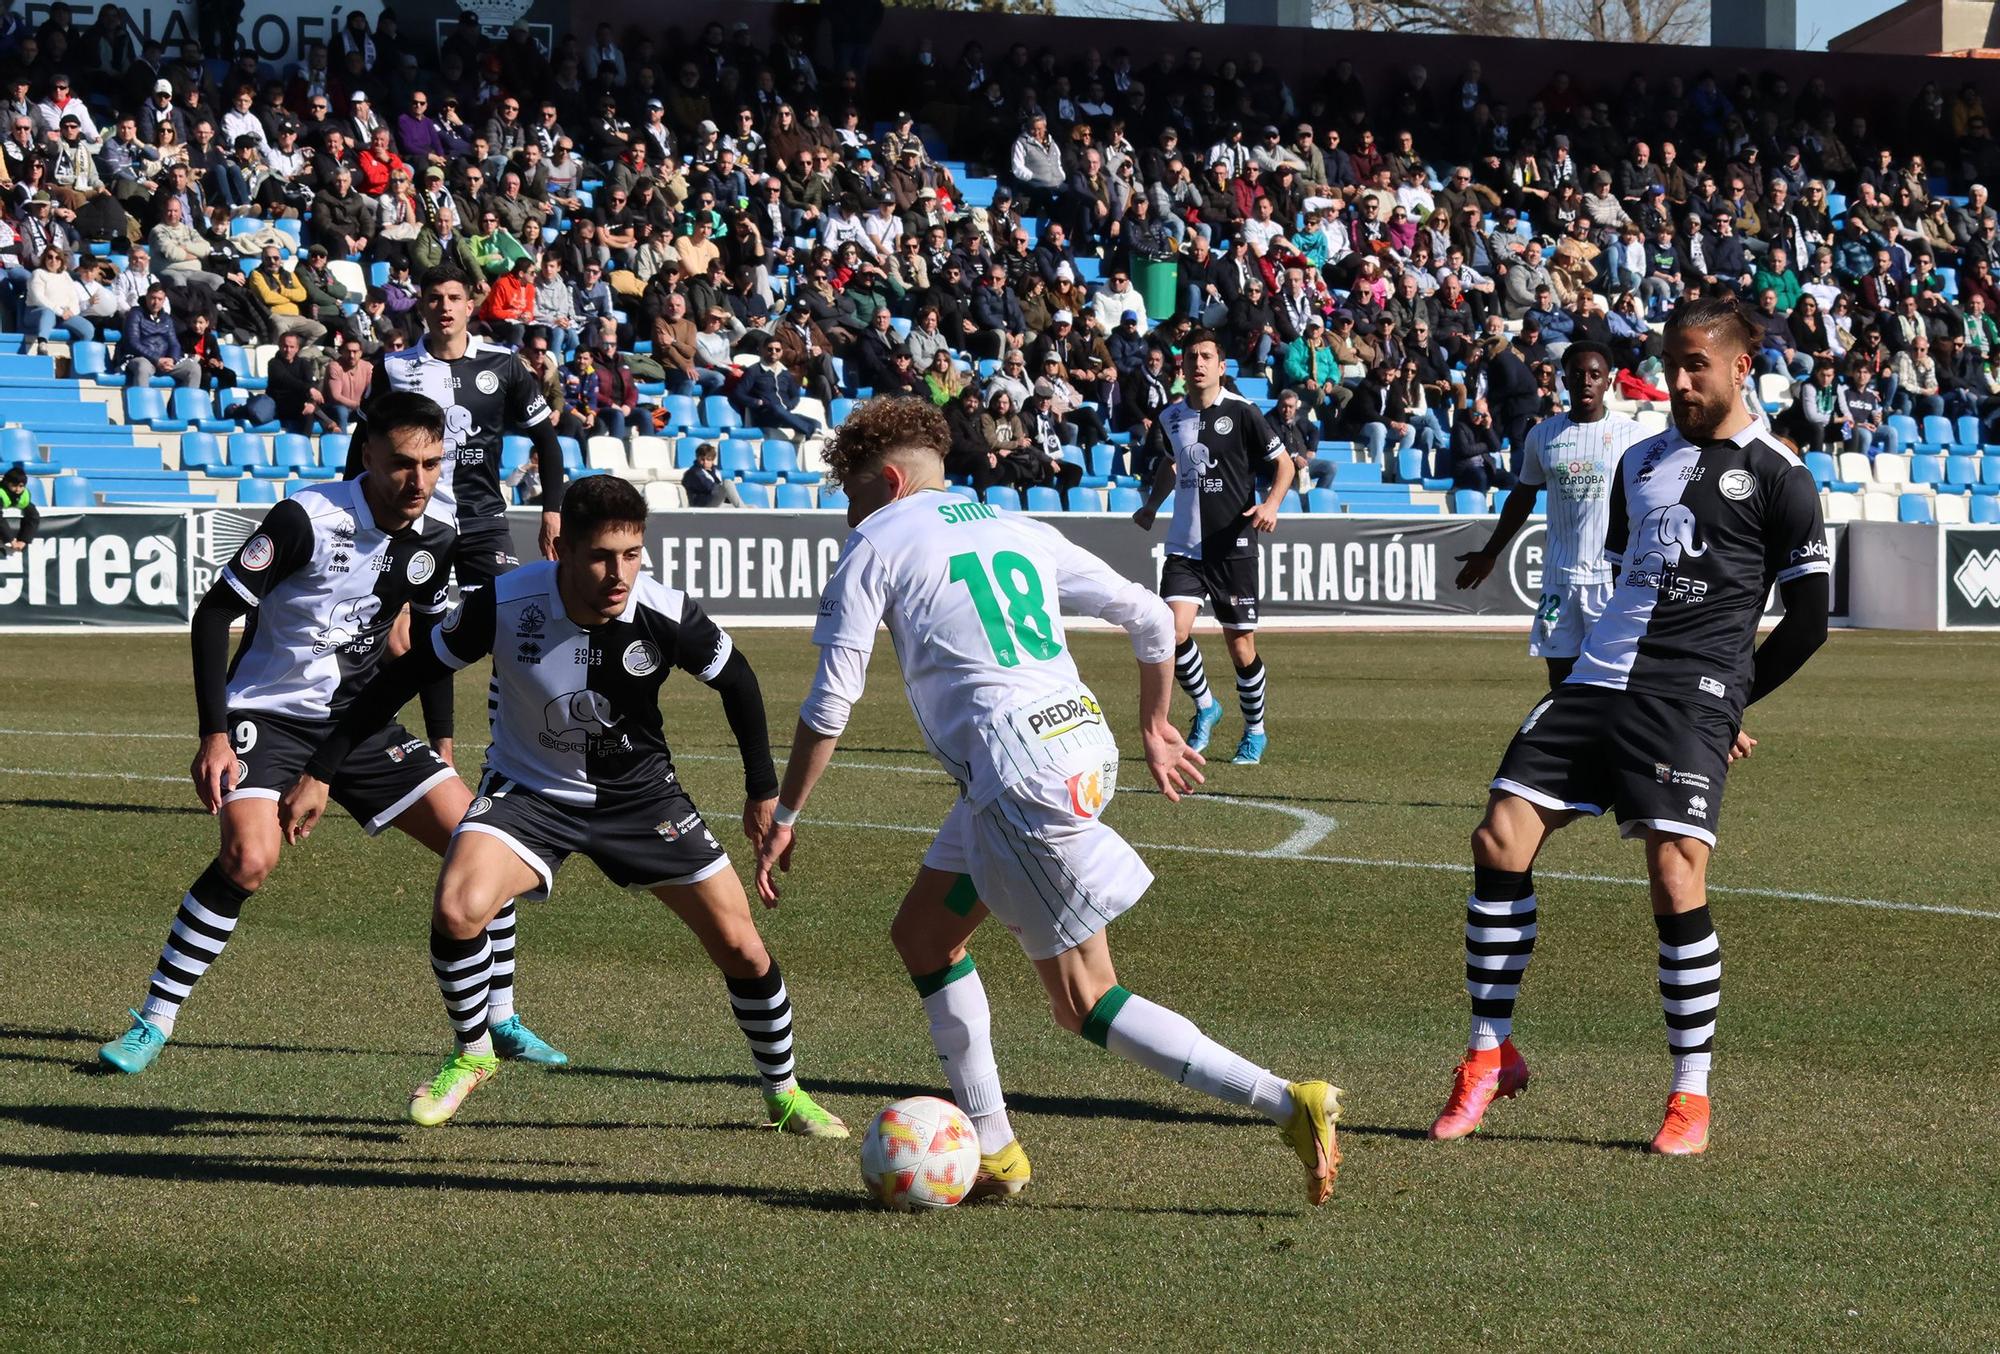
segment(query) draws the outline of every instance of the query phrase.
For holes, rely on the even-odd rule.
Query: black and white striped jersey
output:
[[[1149,436],[1154,454],[1171,455],[1176,470],[1173,514],[1165,545],[1166,553],[1197,560],[1216,560],[1254,556],[1256,534],[1245,515],[1259,500],[1257,481],[1265,466],[1283,454],[1282,445],[1255,404],[1232,391],[1222,390],[1214,403],[1199,411],[1183,399],[1162,410]]]
[[[385,350],[377,355],[373,390],[415,391],[439,403],[445,414],[444,464],[435,496],[458,522],[504,516],[508,500],[500,480],[502,435],[524,432],[552,417],[540,386],[514,350],[474,337],[461,357],[451,361],[431,356],[423,340],[399,352]],[[362,442],[358,436],[354,443],[356,455]]]
[[[457,534],[436,502],[413,525],[386,535],[376,524],[359,479],[312,485],[274,507],[221,573],[221,580],[253,608],[228,675],[228,707],[318,719],[339,714],[379,667],[387,632],[405,603],[427,616],[442,613]]]
[[[1612,486],[1605,554],[1620,569],[1611,600],[1590,631],[1568,681],[1718,704],[1740,716],[1749,699],[1757,625],[1772,585],[1831,570],[1818,497],[1810,472],[1761,425],[1752,424],[1729,440],[1696,444],[1673,430],[1637,442],[1625,452]]]
[[[501,576],[490,586],[472,591],[433,633],[434,652],[453,671],[492,653],[493,671],[489,692],[491,738],[486,768],[563,803],[587,806],[649,798],[675,777],[659,707],[659,690],[674,666],[709,682],[720,673],[733,652],[733,642],[688,595],[641,574],[620,616],[592,629],[581,628],[568,618],[559,594],[556,563],[538,560]]]

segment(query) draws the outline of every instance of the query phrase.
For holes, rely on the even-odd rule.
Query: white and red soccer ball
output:
[[[921,1096],[897,1101],[875,1116],[862,1142],[861,1165],[863,1180],[871,1196],[886,1207],[900,1211],[928,1211],[953,1207],[964,1199],[974,1183],[981,1162],[977,1134],[969,1118],[958,1106],[937,1097]]]

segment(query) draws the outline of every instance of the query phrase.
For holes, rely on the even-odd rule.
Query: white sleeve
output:
[[[836,646],[857,650],[864,658],[872,652],[876,632],[886,610],[888,580],[881,558],[866,538],[855,532],[850,538],[821,598],[812,637],[814,644],[823,649]]]
[[[1530,487],[1539,487],[1547,483],[1542,453],[1547,441],[1546,435],[1538,436],[1532,428],[1524,439],[1519,465],[1516,470],[1517,482]]]
[[[1131,638],[1135,657],[1142,663],[1162,662],[1174,653],[1174,625],[1171,611],[1152,589],[1122,576],[1097,557],[1070,542],[1053,528],[1047,530],[1058,571],[1058,593],[1064,613],[1093,616],[1123,628]]]
[[[800,720],[819,734],[835,737],[845,730],[854,703],[863,695],[869,654],[838,644],[823,646],[818,670],[800,712]]]

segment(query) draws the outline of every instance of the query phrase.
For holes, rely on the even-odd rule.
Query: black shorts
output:
[[[1594,815],[1613,809],[1623,837],[1635,837],[1650,828],[1715,844],[1730,752],[1739,724],[1729,711],[1712,705],[1580,684],[1563,684],[1534,708],[1510,745],[1490,787],[1550,809],[1569,809]]]
[[[330,797],[355,818],[370,836],[380,833],[402,813],[456,773],[442,761],[424,740],[412,736],[401,724],[392,723],[354,748],[331,780]],[[237,758],[232,789],[224,801],[255,798],[277,800],[301,774],[332,726],[329,722],[238,709],[229,713],[228,735]]]
[[[460,593],[483,586],[520,565],[508,520],[504,517],[475,518],[460,521],[454,566]]]
[[[664,783],[656,797],[641,802],[589,807],[567,805],[489,770],[482,776],[477,795],[455,832],[490,834],[504,842],[541,877],[541,889],[522,896],[539,900],[548,897],[556,873],[571,853],[584,854],[616,885],[632,889],[694,884],[729,867],[729,859],[678,781]]]
[[[1218,621],[1226,630],[1255,631],[1258,624],[1258,559],[1254,556],[1208,560],[1197,560],[1169,553],[1164,561],[1159,590],[1162,599],[1169,601],[1209,602]]]

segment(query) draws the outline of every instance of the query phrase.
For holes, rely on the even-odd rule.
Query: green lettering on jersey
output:
[[[938,510],[946,524],[959,524],[971,521],[995,518],[997,515],[992,507],[986,504],[966,501],[938,505]]]
[[[951,581],[965,584],[999,665],[1010,668],[1022,662],[1022,653],[1038,661],[1048,661],[1063,652],[1046,605],[1046,588],[1032,560],[1014,551],[1001,551],[992,556],[991,568],[973,551],[954,556],[949,560]],[[1000,599],[1005,598],[1005,616]]]

